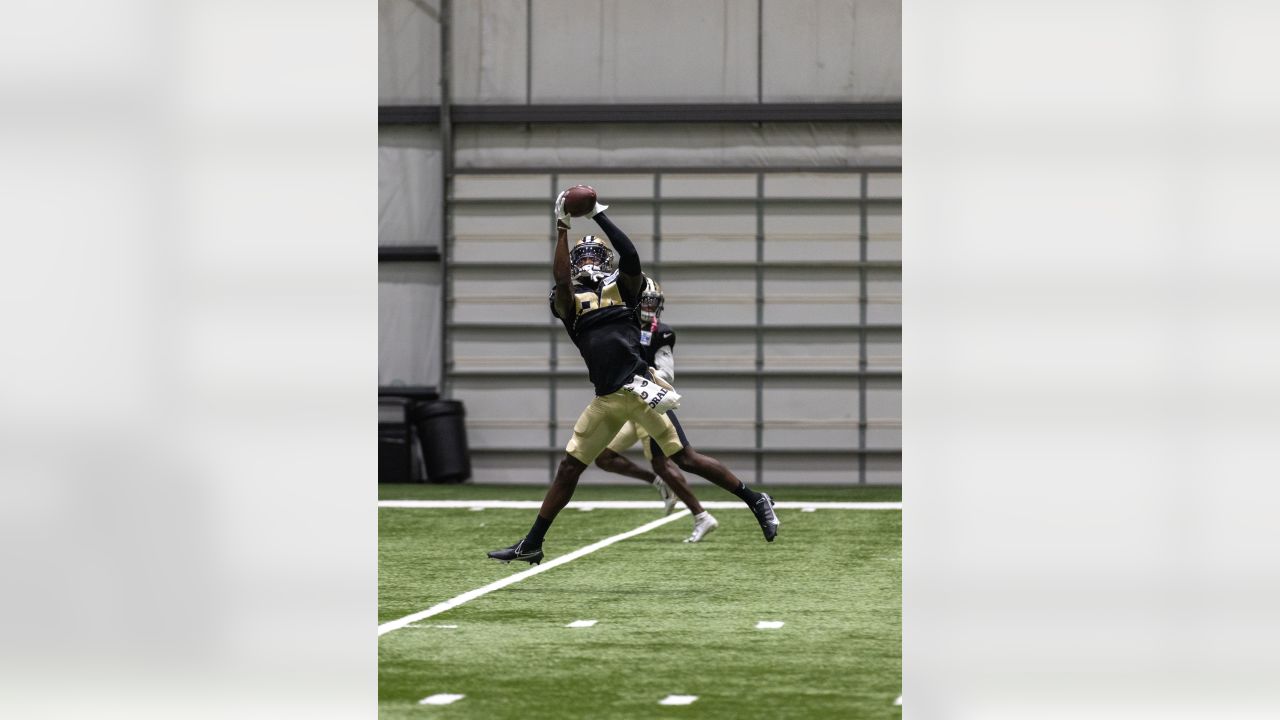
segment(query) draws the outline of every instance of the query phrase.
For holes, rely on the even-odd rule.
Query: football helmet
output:
[[[642,326],[649,326],[656,322],[662,311],[664,304],[664,296],[660,286],[654,279],[645,276],[645,286],[639,297],[638,309],[639,317]]]
[[[570,262],[572,267],[573,277],[575,281],[594,285],[611,272],[613,257],[613,252],[598,236],[588,235],[578,240],[570,251]]]

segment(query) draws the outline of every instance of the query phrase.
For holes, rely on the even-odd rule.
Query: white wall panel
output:
[[[439,134],[433,129],[402,127],[384,127],[379,130],[379,214],[378,240],[380,245],[440,245],[441,211],[441,157]]]
[[[668,299],[668,309],[663,315],[663,320],[672,326],[676,334],[676,344],[674,349],[676,380],[681,383],[681,372],[685,370],[715,370],[719,369],[748,370],[753,369],[755,364],[755,336],[752,330],[729,332],[718,331],[704,332],[683,329],[679,320],[681,316],[678,303]]]
[[[766,457],[763,462],[763,471],[767,482],[772,485],[781,483],[792,484],[810,484],[814,485],[831,484],[845,485],[858,483],[858,459],[853,456],[839,455],[789,456]],[[785,491],[779,491],[778,499],[786,500]],[[899,482],[895,479],[891,481],[883,479],[879,482]]]
[[[879,420],[872,420],[869,424],[866,435],[867,445],[874,448],[902,448],[902,430],[900,421],[890,426],[887,421]]]
[[[867,210],[868,260],[902,260],[902,228],[900,207],[869,206]]]
[[[869,369],[893,369],[902,367],[902,343],[900,330],[873,330],[867,332],[867,345],[868,365]]]
[[[707,197],[755,197],[757,180],[755,174],[739,174],[713,175],[698,173],[700,174],[665,174],[662,178],[662,196],[674,198]]]
[[[861,178],[859,174],[849,173],[770,173],[764,177],[764,195],[768,198],[858,198],[861,192]]]
[[[764,283],[765,311],[765,324],[809,323],[832,323],[843,324],[856,323],[858,319],[857,308],[860,278],[856,272],[845,269],[770,269],[765,274]]]
[[[545,387],[533,386],[516,378],[458,377],[453,382],[452,395],[466,403],[468,417],[479,419],[508,419],[519,418],[545,421],[548,417],[547,393]]]
[[[439,0],[379,0],[379,105],[410,104],[433,104],[439,102],[439,57],[440,53]]]
[[[551,188],[550,174],[526,174],[524,175],[460,175],[455,177],[453,195],[454,199],[469,198],[487,199],[494,198],[554,198]]]
[[[708,271],[703,269],[665,267],[661,279],[665,295],[680,304],[680,321],[692,324],[739,324],[748,325],[755,322],[755,280],[754,271],[737,269]]]
[[[771,377],[764,380],[764,416],[767,422],[764,431],[764,446],[777,448],[798,447],[823,447],[846,448],[857,446],[858,389],[859,381],[857,377],[830,377],[797,375],[793,377]]]
[[[901,382],[895,378],[872,377],[867,379],[866,387],[867,409],[867,419],[901,419]]]
[[[549,481],[548,462],[546,455],[542,453],[496,454],[473,453],[471,457],[472,473],[476,482],[507,484],[547,485]]]
[[[880,456],[873,455],[866,458],[866,482],[872,484],[899,484],[903,482],[902,471],[902,462],[900,457]]]
[[[464,328],[454,328],[451,333],[452,353],[455,368],[476,369],[524,369],[545,370],[549,368],[549,347],[548,330],[525,330],[519,331]]]
[[[741,205],[687,206],[664,206],[662,213],[662,256],[664,261],[709,261],[716,262],[739,261],[754,261],[756,257],[756,238],[757,226],[754,203],[745,203]],[[750,194],[754,195],[754,187]]]
[[[454,2],[453,11],[451,92],[455,103],[489,104],[494,103],[523,103],[526,99],[526,0],[463,0]]]
[[[790,204],[784,201],[771,201],[765,207],[764,225],[765,231],[764,258],[771,263],[802,260],[855,261],[859,259],[858,237],[860,232],[861,212],[857,205],[836,207]]]
[[[764,0],[763,83],[764,99],[771,102],[860,101],[893,101],[901,99],[901,8],[899,0]]]
[[[810,331],[796,332],[772,331],[767,334],[764,349],[765,369],[790,369],[856,370],[858,366],[859,340],[857,332],[841,330],[837,331]]]
[[[756,100],[756,3],[752,0],[648,0],[644,2],[609,0],[537,0],[533,6],[533,73],[532,92],[533,102],[716,102]]]
[[[902,291],[901,272],[897,270],[872,269],[867,272],[868,309],[867,313],[868,323],[901,323]]]
[[[379,385],[405,384],[438,386],[440,377],[440,265],[435,263],[381,263],[379,269]]]

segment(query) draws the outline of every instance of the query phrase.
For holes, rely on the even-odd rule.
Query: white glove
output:
[[[596,214],[603,212],[608,209],[609,206],[602,204],[597,201],[594,207],[586,216],[593,219]]]
[[[565,197],[568,191],[561,191],[554,204],[554,211],[557,221],[566,228],[570,228],[570,215],[565,211],[563,206]]]

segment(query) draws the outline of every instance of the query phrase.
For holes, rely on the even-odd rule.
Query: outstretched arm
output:
[[[610,220],[604,213],[605,206],[598,206],[591,216],[606,234],[618,254],[619,288],[634,302],[643,287],[643,278],[639,254],[629,237]]]
[[[555,305],[560,318],[573,319],[573,300],[571,268],[569,258],[567,225],[561,222],[557,222],[557,239],[553,262],[553,276],[555,283]]]

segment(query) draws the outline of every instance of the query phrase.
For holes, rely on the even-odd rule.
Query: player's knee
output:
[[[566,455],[561,461],[558,467],[556,477],[556,481],[570,481],[575,482],[585,469],[587,465],[570,455]]]
[[[606,471],[613,471],[616,461],[617,455],[610,450],[606,449],[596,459],[594,464],[599,468]]]
[[[697,459],[696,454],[690,449],[686,448],[671,456],[670,460],[674,461],[677,466],[683,470],[694,471],[697,467]]]

